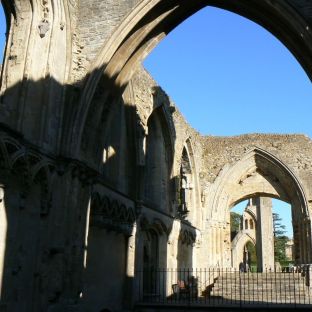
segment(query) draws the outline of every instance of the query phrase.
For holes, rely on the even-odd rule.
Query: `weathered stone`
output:
[[[158,42],[178,24],[210,2],[205,1],[151,0],[134,1],[96,0],[2,0],[9,26],[1,80],[0,131],[0,259],[1,308],[11,311],[90,311],[131,309],[138,298],[140,286],[148,293],[155,290],[150,277],[139,278],[138,270],[160,268],[231,267],[230,208],[243,199],[260,196],[276,197],[291,203],[293,211],[294,239],[294,256],[297,263],[312,262],[311,238],[312,188],[312,140],[304,135],[253,134],[231,137],[202,136],[188,124],[173,102],[140,65],[141,61]],[[267,28],[290,49],[311,78],[312,72],[311,1],[288,0],[264,1],[219,1],[212,3],[246,16]],[[158,280],[167,286],[168,292],[173,288],[169,281]]]

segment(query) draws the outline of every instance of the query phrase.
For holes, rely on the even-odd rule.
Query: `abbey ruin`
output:
[[[2,0],[7,20],[7,40],[1,76],[0,131],[0,269],[1,311],[17,312],[40,311],[117,311],[130,310],[137,300],[139,284],[149,289],[149,278],[137,276],[136,272],[158,268],[179,268],[238,267],[233,261],[230,232],[230,209],[240,201],[251,198],[277,198],[291,204],[294,235],[294,257],[297,264],[312,263],[311,221],[312,205],[312,140],[305,135],[253,134],[231,137],[202,136],[189,125],[170,98],[143,68],[141,62],[163,37],[188,17],[207,5],[211,5],[235,12],[260,24],[283,42],[312,79],[312,3],[304,0],[214,0],[185,1],[181,0]],[[271,258],[262,260],[269,266],[273,264]]]

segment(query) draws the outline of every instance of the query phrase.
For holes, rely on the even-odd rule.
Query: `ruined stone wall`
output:
[[[136,72],[132,80],[135,97],[135,102],[136,108],[141,119],[146,124],[150,115],[155,108],[162,105],[167,108],[168,118],[170,124],[171,132],[174,136],[174,164],[173,175],[178,174],[181,163],[181,158],[183,147],[187,139],[190,139],[194,152],[196,166],[201,167],[201,153],[202,145],[200,142],[200,134],[195,129],[190,126],[173,101],[157,83],[146,70],[140,67]],[[156,101],[152,100],[156,98]]]
[[[194,199],[193,208],[188,217],[192,221],[193,225],[200,227],[202,215],[201,190],[200,191],[198,176],[202,163],[202,147],[200,139],[200,134],[189,125],[174,103],[162,89],[152,78],[147,71],[140,67],[136,72],[131,82],[134,96],[134,102],[138,117],[145,128],[149,118],[154,110],[162,106],[167,122],[167,124],[171,138],[173,154],[173,161],[171,175],[171,179],[175,180],[179,183],[180,170],[182,157],[182,151],[187,142],[192,153],[191,157],[191,161],[194,165],[193,171],[194,177]],[[174,214],[177,207],[172,207],[171,210]],[[176,201],[178,195],[176,194]]]
[[[305,188],[308,198],[312,198],[312,195],[310,187],[312,179],[312,140],[305,135],[295,134],[247,134],[233,137],[216,137],[208,136],[202,137],[203,151],[203,161],[204,165],[201,171],[201,181],[206,181],[210,183],[214,182],[220,171],[226,164],[231,165],[240,160],[246,152],[256,147],[261,148],[269,152],[285,163],[300,179]]]
[[[83,74],[88,66],[94,59],[116,28],[131,10],[140,0],[123,0],[119,1],[109,0],[104,1],[100,0],[79,0],[78,13],[77,36],[81,47],[83,47],[80,58],[85,61],[80,69]]]

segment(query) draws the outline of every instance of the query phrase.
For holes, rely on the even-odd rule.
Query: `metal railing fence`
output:
[[[230,306],[234,307],[253,306],[278,307],[282,306],[308,308],[312,308],[312,267],[309,265],[301,267],[288,268],[281,268],[278,270],[271,270],[267,269],[260,272],[244,272],[228,268],[222,269],[218,268],[196,269],[164,269],[136,271],[137,291],[137,303],[164,305],[179,305],[196,306],[200,305],[215,306]]]

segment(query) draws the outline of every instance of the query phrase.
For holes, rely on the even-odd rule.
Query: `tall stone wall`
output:
[[[80,0],[78,7],[78,34],[80,39],[84,46],[83,53],[86,57],[87,63],[91,63],[99,52],[100,50],[116,28],[131,10],[139,1],[137,0],[123,0],[119,1],[109,0],[104,1],[98,0]]]

